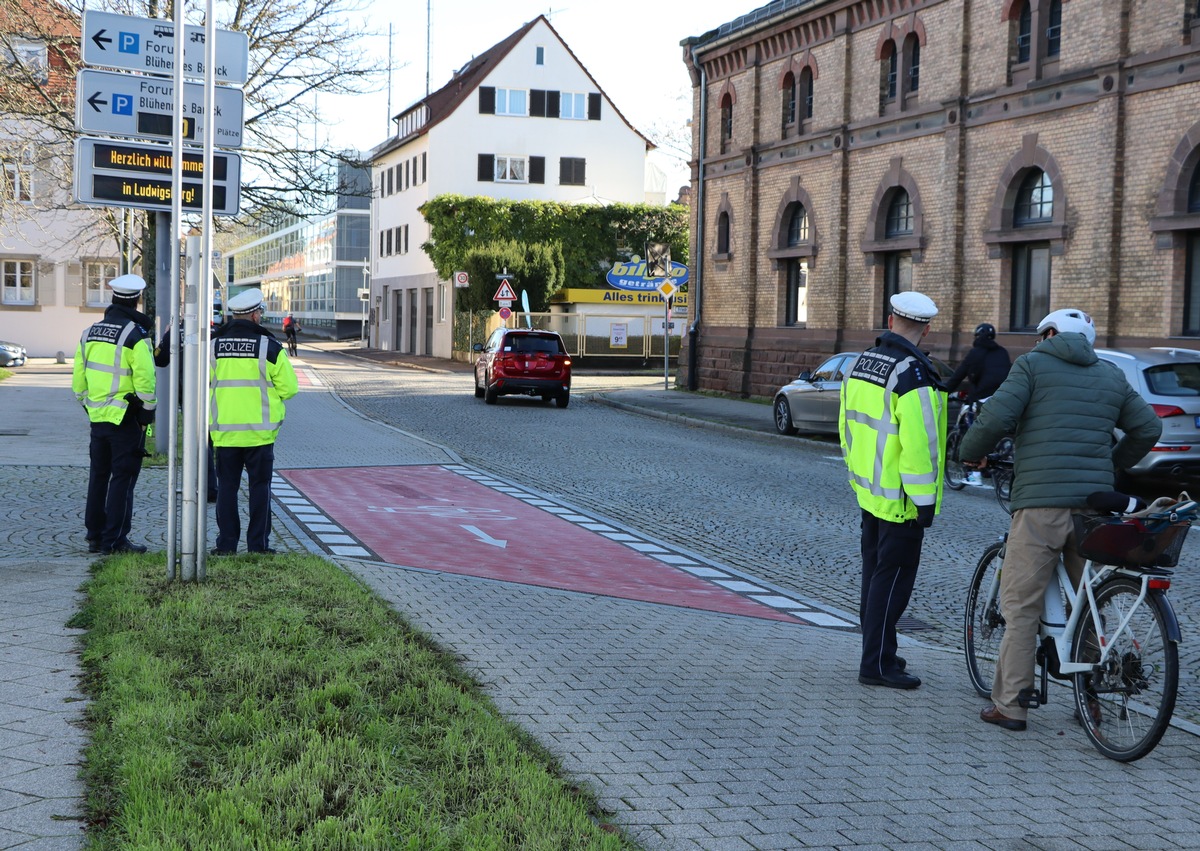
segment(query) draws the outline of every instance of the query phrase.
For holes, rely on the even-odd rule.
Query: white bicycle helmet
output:
[[[1059,333],[1082,333],[1089,343],[1094,345],[1096,333],[1091,317],[1085,312],[1081,310],[1068,308],[1051,312],[1038,324],[1037,331],[1039,335],[1044,334],[1046,330],[1052,328]]]

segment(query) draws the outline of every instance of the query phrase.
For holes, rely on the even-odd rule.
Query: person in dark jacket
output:
[[[989,398],[1007,377],[1011,366],[1009,351],[995,341],[996,329],[989,323],[981,323],[975,328],[973,347],[947,382],[946,389],[949,394],[955,392],[965,379],[971,385],[966,398],[967,403],[974,403]]]
[[[1020,695],[1033,687],[1035,648],[1043,596],[1061,556],[1073,582],[1079,582],[1084,562],[1075,549],[1072,514],[1086,512],[1088,495],[1113,489],[1116,469],[1133,465],[1155,444],[1162,430],[1158,417],[1115,366],[1099,359],[1093,349],[1095,332],[1091,318],[1082,310],[1066,309],[1051,312],[1038,324],[1039,344],[1015,361],[1008,377],[992,396],[962,441],[960,454],[964,461],[986,464],[986,455],[1005,434],[1015,433],[1015,476],[1012,487],[1012,518],[1001,579],[1000,602],[1006,622],[991,694],[994,703],[981,710],[980,719],[1012,731],[1027,729],[1027,709],[1020,705]],[[1114,427],[1124,433],[1114,446]]]

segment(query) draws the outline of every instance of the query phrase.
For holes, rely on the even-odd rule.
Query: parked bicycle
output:
[[[1105,757],[1128,762],[1144,757],[1157,745],[1169,725],[1175,705],[1179,678],[1178,645],[1181,631],[1166,592],[1188,530],[1200,514],[1200,507],[1184,493],[1178,499],[1162,498],[1135,514],[1075,517],[1075,536],[1085,563],[1078,586],[1073,587],[1061,560],[1046,592],[1036,654],[1041,680],[1022,695],[1021,704],[1033,710],[1049,701],[1048,678],[1070,682],[1078,720],[1094,745]],[[1006,626],[998,595],[1006,545],[1003,539],[987,548],[977,566],[968,591],[964,622],[964,643],[970,680],[980,696],[990,697],[1000,643]]]

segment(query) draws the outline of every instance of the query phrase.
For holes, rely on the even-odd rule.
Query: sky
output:
[[[682,139],[688,140],[686,125],[691,115],[691,88],[679,42],[686,37],[700,35],[763,4],[761,0],[735,4],[710,0],[505,0],[421,0],[371,0],[368,20],[379,36],[364,36],[364,49],[386,69],[388,53],[387,22],[392,21],[391,112],[386,91],[347,99],[327,97],[319,102],[320,111],[330,118],[330,141],[340,147],[366,150],[384,141],[391,132],[390,118],[426,95],[426,9],[430,7],[429,91],[436,91],[449,81],[454,71],[538,15],[546,14],[556,31],[632,126],[654,142],[660,129],[674,126]],[[664,150],[652,154],[652,161],[668,173],[667,196],[671,200],[689,179],[685,155],[673,157]]]

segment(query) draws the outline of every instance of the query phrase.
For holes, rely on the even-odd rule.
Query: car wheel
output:
[[[484,394],[484,399],[485,403],[491,405],[495,404],[499,396],[498,388],[491,384],[487,384]]]
[[[773,409],[774,422],[777,430],[780,434],[787,435],[791,435],[795,434],[797,430],[792,420],[789,404],[785,396],[780,395],[776,398]]]
[[[479,385],[477,377],[474,381],[474,394],[475,398],[482,398],[485,396],[485,392],[484,388]]]
[[[567,408],[570,400],[570,394],[569,390],[564,390],[555,397],[555,401],[558,408],[564,409]]]

